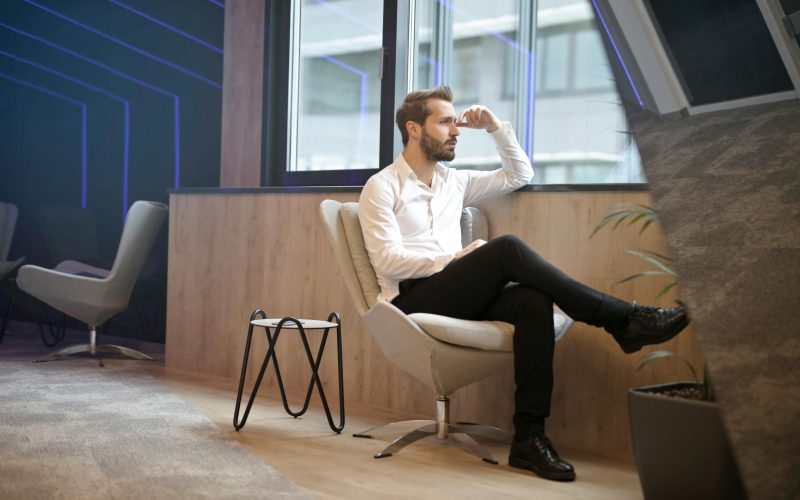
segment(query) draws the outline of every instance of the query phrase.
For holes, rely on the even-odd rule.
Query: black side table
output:
[[[281,319],[271,319],[261,310],[257,310],[252,313],[249,324],[233,421],[234,427],[238,432],[245,424],[266,370],[272,360],[282,399],[284,408],[288,414],[296,418],[303,415],[307,411],[315,383],[330,427],[337,434],[341,432],[345,424],[343,384],[341,320],[337,312],[332,312],[326,321],[285,317]],[[302,341],[312,373],[302,410],[294,411],[289,406],[275,351],[276,343],[283,329],[297,330]],[[330,328],[335,328],[336,333],[338,361],[339,418],[338,426],[334,423],[318,372]],[[251,345],[253,330],[256,326],[263,327],[269,346],[242,417],[239,421],[239,415]],[[319,349],[315,358],[312,353],[306,335],[305,330],[324,330]],[[275,328],[274,334],[271,333],[271,328]]]

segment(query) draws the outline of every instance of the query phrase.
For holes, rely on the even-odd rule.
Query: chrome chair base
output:
[[[133,359],[154,361],[154,358],[137,350],[112,344],[100,344],[96,343],[96,328],[90,328],[90,343],[86,344],[80,344],[66,347],[52,353],[44,358],[34,360],[34,362],[46,362],[58,360],[65,356],[81,353],[89,353],[97,356],[99,366],[104,366],[103,360],[101,356],[102,353],[111,354],[121,354]]]
[[[360,438],[374,438],[374,434],[378,434],[395,427],[414,425],[414,429],[398,437],[385,448],[376,454],[373,458],[383,458],[391,456],[412,443],[433,436],[450,444],[456,445],[484,461],[495,465],[498,463],[484,447],[475,440],[473,436],[480,436],[510,444],[512,436],[508,432],[496,427],[466,422],[449,423],[449,399],[445,396],[441,396],[437,399],[436,412],[436,420],[411,420],[381,425],[353,435]]]

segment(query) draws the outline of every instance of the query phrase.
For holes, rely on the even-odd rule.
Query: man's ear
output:
[[[410,120],[405,123],[407,133],[410,138],[417,140],[421,137],[421,125],[417,123],[412,120]]]

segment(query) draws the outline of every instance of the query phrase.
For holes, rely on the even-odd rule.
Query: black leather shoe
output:
[[[612,334],[625,353],[632,353],[640,350],[643,346],[662,343],[672,338],[684,329],[689,323],[689,317],[684,307],[665,308],[659,308],[643,306],[635,304],[630,314],[628,326]]]
[[[560,458],[549,439],[543,433],[536,433],[529,439],[522,441],[515,440],[511,446],[509,457],[509,466],[529,470],[541,477],[552,480],[561,481],[574,481],[576,476],[573,466]]]

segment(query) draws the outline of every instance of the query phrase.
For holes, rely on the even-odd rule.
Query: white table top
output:
[[[296,318],[301,322],[302,327],[305,329],[317,329],[334,328],[338,326],[336,323],[325,321]],[[252,320],[251,325],[274,328],[278,326],[278,323],[284,318],[269,318],[265,319]],[[282,326],[282,328],[296,329],[298,328],[295,322],[288,319]]]

